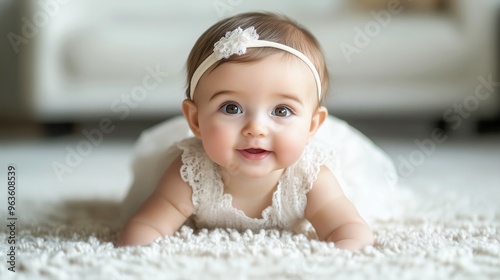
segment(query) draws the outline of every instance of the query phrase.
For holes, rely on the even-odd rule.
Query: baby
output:
[[[329,79],[324,57],[317,41],[312,34],[286,17],[269,13],[244,13],[220,21],[203,33],[194,46],[188,58],[186,99],[181,103],[185,121],[174,120],[162,129],[157,128],[154,137],[168,139],[168,149],[162,152],[159,161],[144,161],[137,169],[144,169],[146,164],[152,168],[160,167],[154,190],[145,183],[137,182],[125,202],[134,212],[123,227],[118,246],[149,244],[157,238],[174,234],[191,216],[198,228],[234,228],[240,230],[278,229],[291,230],[306,219],[313,226],[319,239],[334,243],[337,248],[358,249],[374,243],[373,232],[345,193],[349,186],[337,170],[342,161],[337,153],[347,149],[348,144],[332,140],[346,124],[328,115],[327,109],[320,105],[328,90]],[[369,162],[371,158],[381,158],[390,170],[391,165],[377,148],[370,146],[364,155]],[[325,122],[338,133],[316,141],[315,135]],[[355,149],[361,150],[373,144],[362,136],[351,133]],[[382,181],[368,173],[351,177],[365,177],[364,183]],[[189,127],[193,137],[186,137],[181,126]],[[133,203],[143,205],[134,208]],[[141,180],[136,171],[136,180]]]

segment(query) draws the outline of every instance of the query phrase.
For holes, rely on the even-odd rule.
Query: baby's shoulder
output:
[[[166,169],[160,181],[160,186],[166,187],[175,186],[183,186],[187,185],[182,178],[180,171],[183,165],[182,156],[183,155],[180,155],[176,157]]]
[[[310,198],[318,196],[322,196],[326,195],[331,196],[339,196],[343,195],[343,191],[340,182],[335,173],[330,170],[327,165],[321,165],[316,178],[313,183],[311,189],[308,193],[308,197]]]
[[[157,187],[156,192],[158,196],[163,198],[168,201],[182,213],[184,214],[191,213],[193,209],[193,205],[191,201],[192,191],[188,184],[183,180],[179,171],[182,166],[182,161],[181,156],[176,157],[165,171]]]

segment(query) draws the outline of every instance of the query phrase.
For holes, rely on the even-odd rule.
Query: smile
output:
[[[239,150],[237,151],[246,158],[250,160],[261,160],[267,157],[271,152],[263,149],[259,149],[251,148],[252,149],[247,149]]]

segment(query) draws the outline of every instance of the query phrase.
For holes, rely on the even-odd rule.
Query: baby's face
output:
[[[211,72],[207,72],[200,80],[195,93],[195,103],[198,111],[199,131],[207,155],[223,169],[234,175],[255,178],[264,176],[274,171],[284,169],[298,160],[311,136],[310,130],[312,117],[318,107],[318,100],[314,78],[309,68],[301,60],[284,56],[278,52],[259,61],[247,63],[224,63]]]

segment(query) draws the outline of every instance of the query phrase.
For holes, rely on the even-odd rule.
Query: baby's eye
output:
[[[282,106],[278,107],[277,107],[273,110],[272,115],[280,117],[287,117],[291,115],[292,113],[292,112],[289,108]]]
[[[228,103],[224,105],[220,108],[221,113],[222,112],[228,114],[241,114],[242,112],[241,108],[237,105],[233,103]]]

